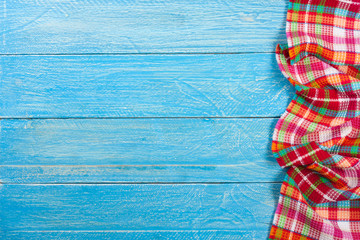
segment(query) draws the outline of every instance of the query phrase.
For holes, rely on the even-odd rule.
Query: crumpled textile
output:
[[[276,58],[281,71],[295,88],[296,93],[286,110],[277,123],[273,134],[272,151],[279,165],[288,169],[280,191],[279,199],[270,233],[269,239],[302,239],[341,240],[360,239],[360,69],[360,0],[290,0],[288,7],[286,29],[287,43],[276,46]]]

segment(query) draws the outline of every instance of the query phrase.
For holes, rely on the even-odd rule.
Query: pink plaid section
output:
[[[280,166],[288,169],[281,191],[269,239],[306,239],[351,240],[360,239],[360,49],[360,0],[290,0],[287,18],[287,45],[277,45],[276,58],[282,73],[296,89],[296,94],[276,125],[273,135],[272,150]]]

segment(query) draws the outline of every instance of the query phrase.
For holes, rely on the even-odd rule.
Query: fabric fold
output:
[[[272,150],[279,165],[288,170],[280,191],[280,195],[270,234],[269,239],[308,239],[349,240],[360,239],[360,48],[360,0],[290,0],[288,8],[286,28],[287,44],[279,44],[276,48],[276,59],[281,72],[296,89],[296,93],[285,112],[278,121],[273,133]]]

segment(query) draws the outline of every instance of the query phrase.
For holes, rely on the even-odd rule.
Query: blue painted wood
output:
[[[88,181],[133,181],[178,181],[182,182],[191,181],[238,181],[242,182],[281,181],[283,176],[278,165],[271,152],[271,136],[275,125],[278,119],[239,119],[225,118],[221,119],[203,118],[180,118],[168,119],[156,118],[154,119],[60,119],[38,120],[1,120],[1,134],[0,138],[1,154],[0,164],[4,166],[1,171],[1,180],[7,182],[55,182],[64,180],[69,182]],[[111,168],[99,170],[92,168],[83,171],[88,165],[104,166]],[[73,165],[68,168],[48,168],[41,165]],[[199,171],[199,176],[189,176]],[[29,169],[28,165],[35,165]],[[51,179],[51,175],[57,178]]]
[[[212,52],[253,52],[274,51],[277,42],[285,42],[285,32],[286,0],[248,0],[244,1],[212,0],[163,0],[151,1],[141,0],[137,1],[95,0],[80,1],[72,0],[49,0],[45,1],[31,0],[26,1],[14,0],[2,0],[0,7],[1,25],[1,36],[0,53],[14,54],[25,53],[139,53]]]
[[[69,240],[89,239],[94,240],[112,240],[116,239],[127,240],[147,240],[151,239],[166,240],[199,240],[197,239],[206,240],[210,240],[214,239],[219,240],[248,240],[252,239],[256,240],[267,239],[268,232],[267,228],[263,228],[267,230],[254,229],[246,231],[242,230],[156,230],[120,231],[44,231],[32,231],[28,232],[22,231],[14,231],[3,234],[2,239],[15,240],[37,240],[41,239],[64,240],[64,239]]]
[[[0,239],[248,239],[267,239],[278,197],[280,185],[284,173],[278,166],[270,151],[271,136],[277,119],[287,106],[294,91],[280,73],[273,54],[276,43],[285,42],[285,18],[287,1],[169,0],[145,1],[88,0],[84,1],[66,0],[30,1],[4,0],[0,2],[0,118],[46,118],[42,119],[1,119],[0,152]],[[249,54],[208,54],[233,52]]]
[[[223,165],[218,164],[214,165],[208,165],[205,163],[201,165],[152,165],[150,161],[148,165],[78,165],[74,166],[70,165],[33,166],[29,165],[5,166],[0,166],[0,179],[2,183],[100,183],[165,183],[196,183],[200,182],[204,183],[211,182],[221,183],[232,182],[282,182],[285,176],[285,170],[278,168],[267,162],[262,167],[260,159],[250,159],[238,164],[230,165],[226,165],[225,160]]]
[[[280,184],[251,184],[246,184],[121,184],[117,185],[109,184],[87,184],[25,185],[21,184],[11,185],[6,184],[1,186],[0,195],[1,202],[0,211],[2,222],[1,227],[5,236],[10,236],[15,231],[72,231],[105,231],[124,231],[129,232],[143,230],[147,231],[184,230],[184,235],[190,230],[233,230],[255,234],[258,229],[261,234],[269,228],[278,198],[274,196],[274,192],[279,193]],[[262,235],[255,239],[265,239],[265,235]]]
[[[255,54],[231,55],[161,55],[119,56],[2,56],[0,60],[2,71],[0,94],[0,116],[5,117],[155,117],[224,116],[258,116],[279,117],[284,111],[294,93],[293,88],[280,73],[274,54]]]

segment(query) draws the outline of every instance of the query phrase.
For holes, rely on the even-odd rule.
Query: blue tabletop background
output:
[[[271,136],[276,123],[295,93],[292,86],[281,74],[276,62],[274,52],[276,44],[285,42],[286,0],[36,0],[0,0],[0,202],[0,239],[254,239],[267,239],[285,172],[277,164],[271,152]]]

